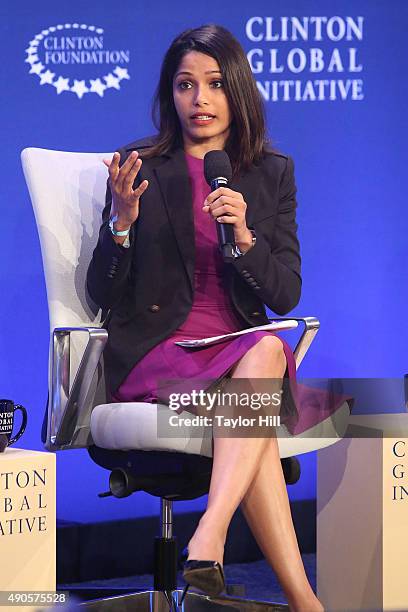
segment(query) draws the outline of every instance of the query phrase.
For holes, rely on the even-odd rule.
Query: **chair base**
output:
[[[197,612],[225,612],[227,608],[231,612],[288,612],[290,606],[283,604],[258,601],[225,596],[212,597],[192,592],[187,593],[181,606],[176,605],[181,598],[182,590],[178,590],[171,593],[173,603],[171,608],[163,592],[159,591],[146,591],[90,601],[78,604],[78,608],[93,612],[170,612],[182,612],[186,611]]]

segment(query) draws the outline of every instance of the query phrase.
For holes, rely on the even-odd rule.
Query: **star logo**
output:
[[[33,64],[29,72],[30,74],[33,73],[39,75],[42,71],[44,67],[41,63],[37,63],[39,64]]]
[[[90,80],[91,85],[90,90],[90,92],[94,92],[98,94],[101,97],[103,97],[106,87],[99,78],[95,80],[91,79]]]
[[[30,63],[31,64],[35,63],[39,61],[39,59],[38,55],[29,55],[29,56],[25,61],[26,63]]]
[[[76,93],[79,99],[81,99],[85,93],[86,93],[90,90],[88,88],[85,84],[84,80],[79,81],[75,79],[74,80],[74,85],[70,87],[72,88],[70,90],[75,93]]]
[[[120,89],[119,80],[119,79],[115,77],[112,73],[109,73],[109,74],[103,77],[105,79],[107,88],[111,88]]]
[[[127,69],[121,68],[117,66],[114,70],[113,72],[116,74],[119,79],[119,80],[126,79],[130,79],[130,77]]]
[[[69,80],[68,78],[64,78],[60,75],[57,80],[53,82],[53,84],[57,91],[57,95],[64,91],[70,91]]]
[[[55,73],[50,72],[52,71],[47,70],[47,71],[41,74],[39,74],[40,78],[40,85],[48,84],[52,84]]]
[[[38,76],[40,86],[47,85],[52,86],[58,95],[66,91],[74,93],[79,101],[87,94],[95,94],[102,99],[107,89],[121,90],[120,82],[131,78],[127,67],[117,66],[110,72],[103,76],[102,70],[112,70],[108,59],[100,62],[99,71],[98,76],[98,65],[87,66],[92,75],[88,78],[84,79],[84,70],[81,66],[78,73],[78,64],[85,66],[89,63],[86,57],[82,58],[78,52],[82,49],[80,37],[86,37],[88,45],[94,38],[97,50],[104,46],[104,29],[96,26],[75,22],[70,23],[62,23],[44,28],[30,40],[25,50],[26,54],[25,62],[29,65],[29,73]],[[123,50],[122,53],[125,59],[123,63],[129,62],[130,50]],[[59,44],[62,37],[70,40],[70,45]],[[106,58],[110,57],[111,49],[105,47]],[[62,66],[65,74],[57,74]]]

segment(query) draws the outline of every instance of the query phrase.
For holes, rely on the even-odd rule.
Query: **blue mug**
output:
[[[27,421],[27,411],[22,405],[14,404],[13,400],[0,399],[0,452],[3,452],[7,446],[14,444],[22,435],[26,429]],[[17,410],[21,410],[22,414],[22,422],[19,431],[12,438],[12,434],[14,425],[14,415]]]

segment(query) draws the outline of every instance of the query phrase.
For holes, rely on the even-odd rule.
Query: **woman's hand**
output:
[[[138,219],[139,211],[140,198],[148,186],[148,181],[144,179],[137,189],[133,189],[133,184],[137,175],[141,168],[142,162],[137,151],[133,151],[119,169],[120,154],[115,152],[111,161],[104,159],[103,161],[109,170],[109,183],[112,195],[112,207],[111,214],[118,217],[115,223],[115,230],[120,231],[126,230]]]
[[[243,253],[251,248],[252,244],[252,235],[246,224],[246,212],[247,206],[241,193],[226,187],[221,187],[209,194],[204,202],[203,211],[209,213],[217,222],[224,223],[228,223],[233,225],[235,242]]]

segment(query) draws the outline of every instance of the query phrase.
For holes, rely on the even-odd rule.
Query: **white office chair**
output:
[[[106,404],[102,354],[109,333],[101,327],[101,313],[86,293],[86,271],[96,244],[104,205],[107,171],[101,159],[111,157],[113,153],[77,153],[28,148],[22,152],[22,163],[35,214],[41,245],[48,299],[50,326],[49,389],[48,413],[44,435],[45,447],[50,451],[87,448],[94,461],[110,470],[110,492],[120,498],[139,489],[161,497],[162,536],[156,543],[157,558],[167,557],[167,563],[174,566],[172,570],[156,566],[154,591],[135,595],[140,609],[175,607],[176,563],[177,552],[172,532],[172,500],[193,498],[206,493],[211,472],[212,440],[211,429],[203,427],[198,437],[196,428],[178,427],[179,437],[157,438],[157,414],[169,408],[148,403]],[[284,425],[277,428],[279,451],[282,459],[320,449],[338,441],[346,430],[350,409],[345,401],[331,417],[298,436],[291,436]],[[300,364],[318,330],[319,324],[315,318],[295,319],[305,327],[295,350],[296,364]],[[210,598],[190,593],[183,603],[188,609],[202,606],[207,602],[210,607],[222,599],[222,606],[239,606],[234,598]],[[143,455],[156,466],[149,474],[139,474],[137,469]],[[165,456],[166,471],[161,478],[157,467]],[[122,601],[122,605],[136,606],[136,601],[127,595]],[[244,609],[250,602],[242,600],[238,609]],[[98,601],[98,610],[110,609]]]

